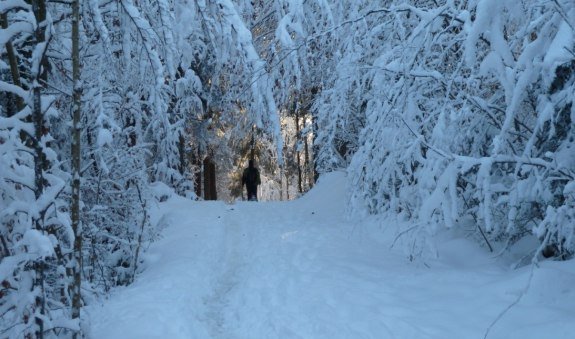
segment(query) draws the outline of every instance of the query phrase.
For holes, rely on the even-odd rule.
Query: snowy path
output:
[[[361,231],[363,226],[343,221],[344,199],[340,186],[343,178],[337,175],[326,179],[326,183],[300,200],[287,203],[239,203],[232,205],[216,202],[193,202],[174,198],[163,207],[171,226],[164,231],[163,238],[152,246],[147,255],[148,267],[132,286],[118,290],[103,306],[91,306],[89,310],[93,339],[126,338],[130,339],[165,338],[483,338],[485,331],[497,316],[516,299],[527,285],[530,267],[508,272],[479,250],[460,250],[470,244],[455,240],[441,250],[448,261],[430,263],[430,268],[413,264]],[[575,264],[546,262],[534,271],[529,289],[523,297],[491,330],[488,338],[572,338],[575,331]]]

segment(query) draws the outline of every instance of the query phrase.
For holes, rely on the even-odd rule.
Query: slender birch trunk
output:
[[[81,130],[80,121],[82,109],[81,103],[82,95],[82,86],[80,78],[81,71],[80,66],[80,38],[79,34],[80,16],[80,0],[74,0],[72,4],[72,66],[73,88],[73,120],[71,152],[72,160],[72,200],[71,209],[72,227],[74,234],[73,282],[71,286],[72,310],[72,318],[79,320],[81,307],[81,280],[82,258],[82,227],[80,219],[80,198],[81,158]],[[80,333],[75,333],[75,338],[81,335]]]
[[[34,34],[35,44],[35,48],[39,48],[37,57],[39,59],[32,70],[33,79],[32,84],[32,113],[31,117],[35,131],[33,136],[27,140],[34,150],[34,167],[35,199],[39,200],[44,192],[45,185],[44,170],[46,166],[45,161],[45,156],[41,142],[44,131],[44,114],[42,108],[42,95],[43,87],[42,82],[47,80],[47,71],[45,67],[46,53],[47,48],[46,44],[46,8],[44,0],[33,0],[32,7],[37,25]],[[41,291],[39,295],[36,299],[36,307],[40,309],[40,316],[35,316],[34,320],[37,326],[36,337],[40,339],[44,338],[45,325],[44,320],[46,312],[45,273],[46,265],[44,259],[39,258],[34,263],[34,268],[36,276],[34,286]],[[43,213],[39,216],[34,218],[34,226],[39,232],[44,232]]]

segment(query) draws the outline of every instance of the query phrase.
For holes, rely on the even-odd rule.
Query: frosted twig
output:
[[[531,267],[531,271],[529,277],[529,278],[525,287],[514,301],[503,310],[489,326],[486,331],[484,335],[483,339],[487,339],[489,333],[495,324],[513,307],[518,304],[524,295],[525,295],[529,288],[534,274],[534,269],[536,265],[534,261]]]
[[[404,118],[400,116],[401,120],[404,124],[415,137],[420,140],[423,145],[432,151],[445,158],[450,160],[454,160],[454,159],[453,155],[447,153],[435,147],[427,142],[424,137],[413,130],[405,120]]]
[[[476,225],[482,236],[489,248],[490,252],[493,252],[493,248],[480,225],[477,221],[476,224]]]
[[[559,13],[564,20],[571,29],[573,31],[575,31],[575,27],[569,21],[568,17],[565,10],[562,5],[557,1],[559,0],[553,0],[553,1],[557,8]]]
[[[404,234],[408,233],[421,226],[420,224],[417,224],[399,233],[394,240],[390,248],[392,248],[396,245],[395,244],[399,238],[403,236]]]

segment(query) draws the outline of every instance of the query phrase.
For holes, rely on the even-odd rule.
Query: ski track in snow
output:
[[[525,288],[530,268],[511,271],[505,270],[480,250],[464,251],[457,240],[443,251],[452,260],[432,262],[431,269],[411,263],[401,254],[394,252],[362,231],[362,226],[344,220],[343,175],[336,175],[300,200],[292,202],[238,203],[230,206],[220,202],[193,202],[176,197],[162,206],[170,226],[162,232],[164,237],[153,244],[147,254],[147,268],[132,286],[118,289],[103,305],[94,305],[87,309],[91,323],[91,337],[95,339],[126,338],[130,339],[167,338],[482,338],[489,325]],[[575,330],[575,264],[543,263],[535,272],[530,288],[520,301],[493,326],[487,338],[571,338]],[[458,259],[458,255],[468,256],[466,260]]]

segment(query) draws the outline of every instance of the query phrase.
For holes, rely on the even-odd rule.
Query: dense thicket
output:
[[[536,234],[542,242],[538,252],[546,248],[555,256],[571,255],[575,249],[574,188],[575,166],[573,104],[575,73],[574,35],[575,7],[572,1],[390,1],[357,3],[343,19],[337,61],[316,105],[320,147],[319,161],[324,170],[349,166],[353,209],[374,213],[400,216],[416,222],[420,227],[412,227],[414,249],[423,250],[420,241],[424,235],[443,227],[468,226],[469,220],[490,240],[506,240],[509,245],[529,234]]]

